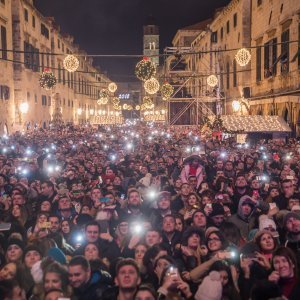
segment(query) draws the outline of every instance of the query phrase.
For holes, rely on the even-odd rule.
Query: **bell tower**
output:
[[[150,16],[151,17],[148,17],[145,24],[143,28],[143,54],[151,59],[151,60],[157,67],[159,64],[159,28],[156,24],[154,18]],[[150,56],[155,55],[154,58]]]

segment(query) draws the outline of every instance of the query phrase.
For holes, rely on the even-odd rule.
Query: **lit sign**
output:
[[[130,94],[128,93],[124,93],[126,94],[119,94],[118,98],[121,99],[129,99],[130,98]]]

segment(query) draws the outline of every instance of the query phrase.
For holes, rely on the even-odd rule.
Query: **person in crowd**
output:
[[[104,292],[109,286],[111,282],[111,276],[106,272],[96,272],[92,273],[90,265],[87,259],[82,256],[75,256],[70,260],[68,267],[68,275],[70,284],[74,291],[74,295],[79,299],[101,299]]]
[[[290,138],[286,141],[249,139],[246,144],[238,144],[231,137],[217,140],[191,128],[168,128],[161,124],[138,123],[122,126],[62,125],[57,128],[38,130],[27,129],[26,134],[15,133],[6,138],[0,137],[0,156],[0,295],[13,299],[27,298],[32,300],[65,298],[78,299],[180,299],[265,299],[277,297],[296,299],[298,295],[298,272],[300,264],[300,214],[299,187],[300,165],[298,140]],[[197,148],[206,150],[205,154],[194,153],[184,160],[187,149],[198,152]],[[54,168],[51,172],[45,166],[46,160]],[[25,160],[29,148],[32,158]],[[134,147],[128,150],[129,139]]]

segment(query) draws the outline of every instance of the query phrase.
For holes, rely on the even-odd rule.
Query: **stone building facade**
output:
[[[13,126],[14,114],[14,91],[13,70],[13,66],[11,61],[13,60],[13,53],[5,50],[12,50],[12,31],[11,8],[11,0],[0,0],[0,64],[0,133],[8,133]]]
[[[251,70],[251,96],[250,104],[252,114],[271,115],[278,115],[283,117],[299,136],[300,108],[300,55],[299,51],[300,25],[300,2],[296,0],[259,0],[253,1],[252,8],[252,25],[251,30],[252,34],[251,45],[254,47],[252,51]]]
[[[7,124],[9,132],[40,127],[48,128],[55,114],[60,113],[63,122],[81,123],[89,121],[91,116],[97,112],[96,102],[100,89],[106,87],[110,81],[107,77],[94,67],[92,59],[74,43],[73,39],[70,35],[62,33],[53,18],[43,16],[34,6],[32,0],[0,0],[0,7],[5,8],[4,12],[0,9],[0,25],[4,22],[7,28],[6,39],[7,49],[15,50],[6,54],[10,57],[6,60],[0,60],[0,65],[5,71],[0,73],[0,86],[4,85],[10,86],[10,99],[2,102],[3,108],[7,113],[4,117],[1,113],[2,124]],[[40,87],[39,81],[40,75],[46,68],[55,74],[57,81],[55,88],[49,91]],[[80,63],[79,68],[75,73],[71,73],[64,69],[63,64],[64,57],[68,54],[76,54]],[[19,105],[23,103],[28,103],[28,113],[22,113]],[[4,129],[0,123],[0,134]]]
[[[300,95],[299,91],[300,59],[299,49],[300,29],[300,2],[296,0],[233,0],[226,7],[218,9],[212,19],[190,44],[192,54],[184,55],[187,65],[186,70],[194,74],[188,85],[189,93],[194,97],[198,97],[216,113],[229,114],[277,115],[282,116],[296,132],[300,123]],[[251,61],[246,66],[242,67],[237,64],[235,57],[237,49],[246,48],[251,52]],[[216,75],[219,83],[214,87],[208,86],[207,79],[208,75]],[[241,108],[237,111],[233,110],[232,103],[235,99],[241,102]],[[179,29],[175,37],[181,33]]]

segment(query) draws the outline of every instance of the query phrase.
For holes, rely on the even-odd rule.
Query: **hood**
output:
[[[251,217],[253,213],[255,208],[255,204],[252,201],[251,197],[247,195],[246,195],[242,197],[241,198],[239,202],[238,208],[238,212],[237,213],[240,218],[245,221],[248,222],[248,221]],[[250,204],[252,206],[252,210],[249,216],[245,216],[242,211],[242,206],[247,203]]]

